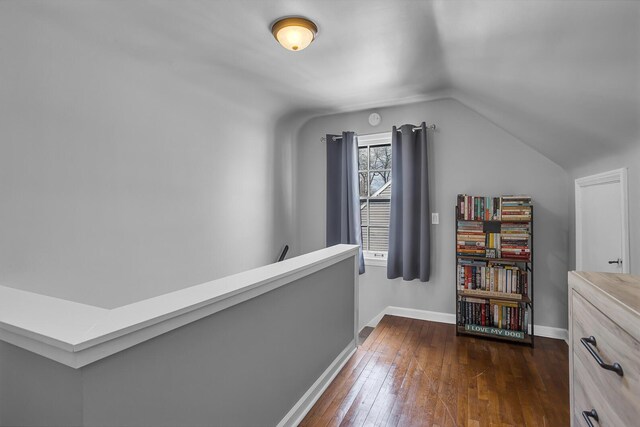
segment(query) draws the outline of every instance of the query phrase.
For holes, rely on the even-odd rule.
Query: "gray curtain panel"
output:
[[[391,204],[387,277],[391,279],[401,277],[405,280],[419,279],[423,282],[428,282],[430,275],[430,218],[428,172],[428,144],[426,124],[423,122],[418,130],[413,131],[415,125],[403,125],[399,129],[394,126],[392,130],[392,158],[393,188],[391,198]]]
[[[358,176],[358,148],[357,137],[354,132],[342,132],[342,139],[333,140],[334,135],[326,135],[327,164],[326,243],[327,247],[337,244],[356,244],[360,246],[359,255],[359,270],[361,275],[365,272],[362,244],[362,234],[360,216],[359,183]]]

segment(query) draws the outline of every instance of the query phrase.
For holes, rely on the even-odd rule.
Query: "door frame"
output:
[[[584,188],[596,185],[611,183],[620,183],[621,231],[622,229],[622,273],[630,273],[629,256],[629,237],[628,204],[627,168],[618,169],[576,179],[575,182],[575,231],[576,253],[576,270],[582,271],[582,233],[578,231],[582,230],[582,214],[581,210],[582,192]]]

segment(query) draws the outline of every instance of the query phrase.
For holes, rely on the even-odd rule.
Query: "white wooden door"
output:
[[[629,273],[627,206],[626,169],[618,170],[582,178],[576,180],[575,190],[576,200],[576,269],[582,271]]]

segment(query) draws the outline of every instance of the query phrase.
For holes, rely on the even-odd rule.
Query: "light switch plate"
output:
[[[439,213],[432,213],[432,224],[439,224]]]

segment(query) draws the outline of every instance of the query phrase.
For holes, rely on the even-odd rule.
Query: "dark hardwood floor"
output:
[[[466,336],[455,337],[455,326],[386,315],[344,367],[304,419],[300,426],[358,426],[362,425],[391,426],[539,426],[561,427],[569,425],[569,404],[568,347],[564,341],[536,337],[535,348]]]

